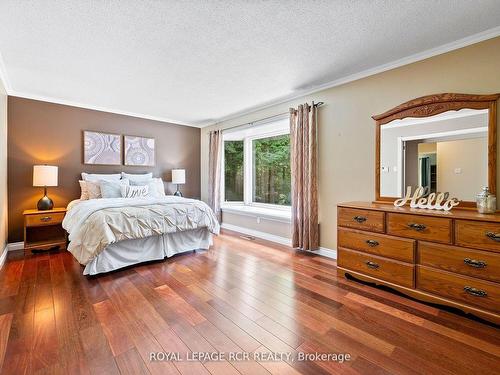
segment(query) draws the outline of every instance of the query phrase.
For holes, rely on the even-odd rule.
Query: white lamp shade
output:
[[[58,186],[58,166],[38,165],[33,166],[33,186]]]
[[[183,169],[173,169],[172,172],[172,183],[177,184],[185,184],[185,170]]]

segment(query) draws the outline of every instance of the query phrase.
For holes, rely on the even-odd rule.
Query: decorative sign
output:
[[[415,191],[412,196],[411,190],[413,189],[408,185],[405,197],[394,201],[394,206],[399,207],[403,206],[410,201],[410,207],[414,208],[431,209],[449,211],[460,203],[458,199],[454,198],[448,199],[450,193],[431,193],[426,197],[424,197],[426,190],[422,187],[418,187]]]

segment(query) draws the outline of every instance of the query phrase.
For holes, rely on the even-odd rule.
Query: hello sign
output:
[[[422,187],[418,187],[415,191],[412,197],[411,190],[413,189],[408,185],[405,197],[398,199],[394,201],[394,206],[399,207],[403,206],[410,201],[410,207],[414,208],[431,209],[449,211],[460,203],[458,199],[454,198],[448,199],[450,193],[430,193],[426,198],[424,196],[427,190]]]

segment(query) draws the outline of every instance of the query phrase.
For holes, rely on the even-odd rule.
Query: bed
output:
[[[220,226],[212,210],[202,201],[174,196],[165,196],[161,197],[125,198],[108,198],[72,201],[68,206],[67,213],[62,225],[69,234],[69,244],[68,249],[84,268],[83,275],[93,275],[107,272],[143,262],[162,259],[184,252],[201,249],[208,249],[212,244],[212,234],[219,234]]]

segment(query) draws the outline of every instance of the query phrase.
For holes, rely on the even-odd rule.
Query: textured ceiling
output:
[[[144,1],[118,0],[99,1],[73,0],[40,0],[36,1],[0,0],[0,66],[11,95],[26,96],[195,125],[203,125],[247,109],[300,93],[326,83],[500,26],[500,0],[344,0],[259,1],[255,0]]]

